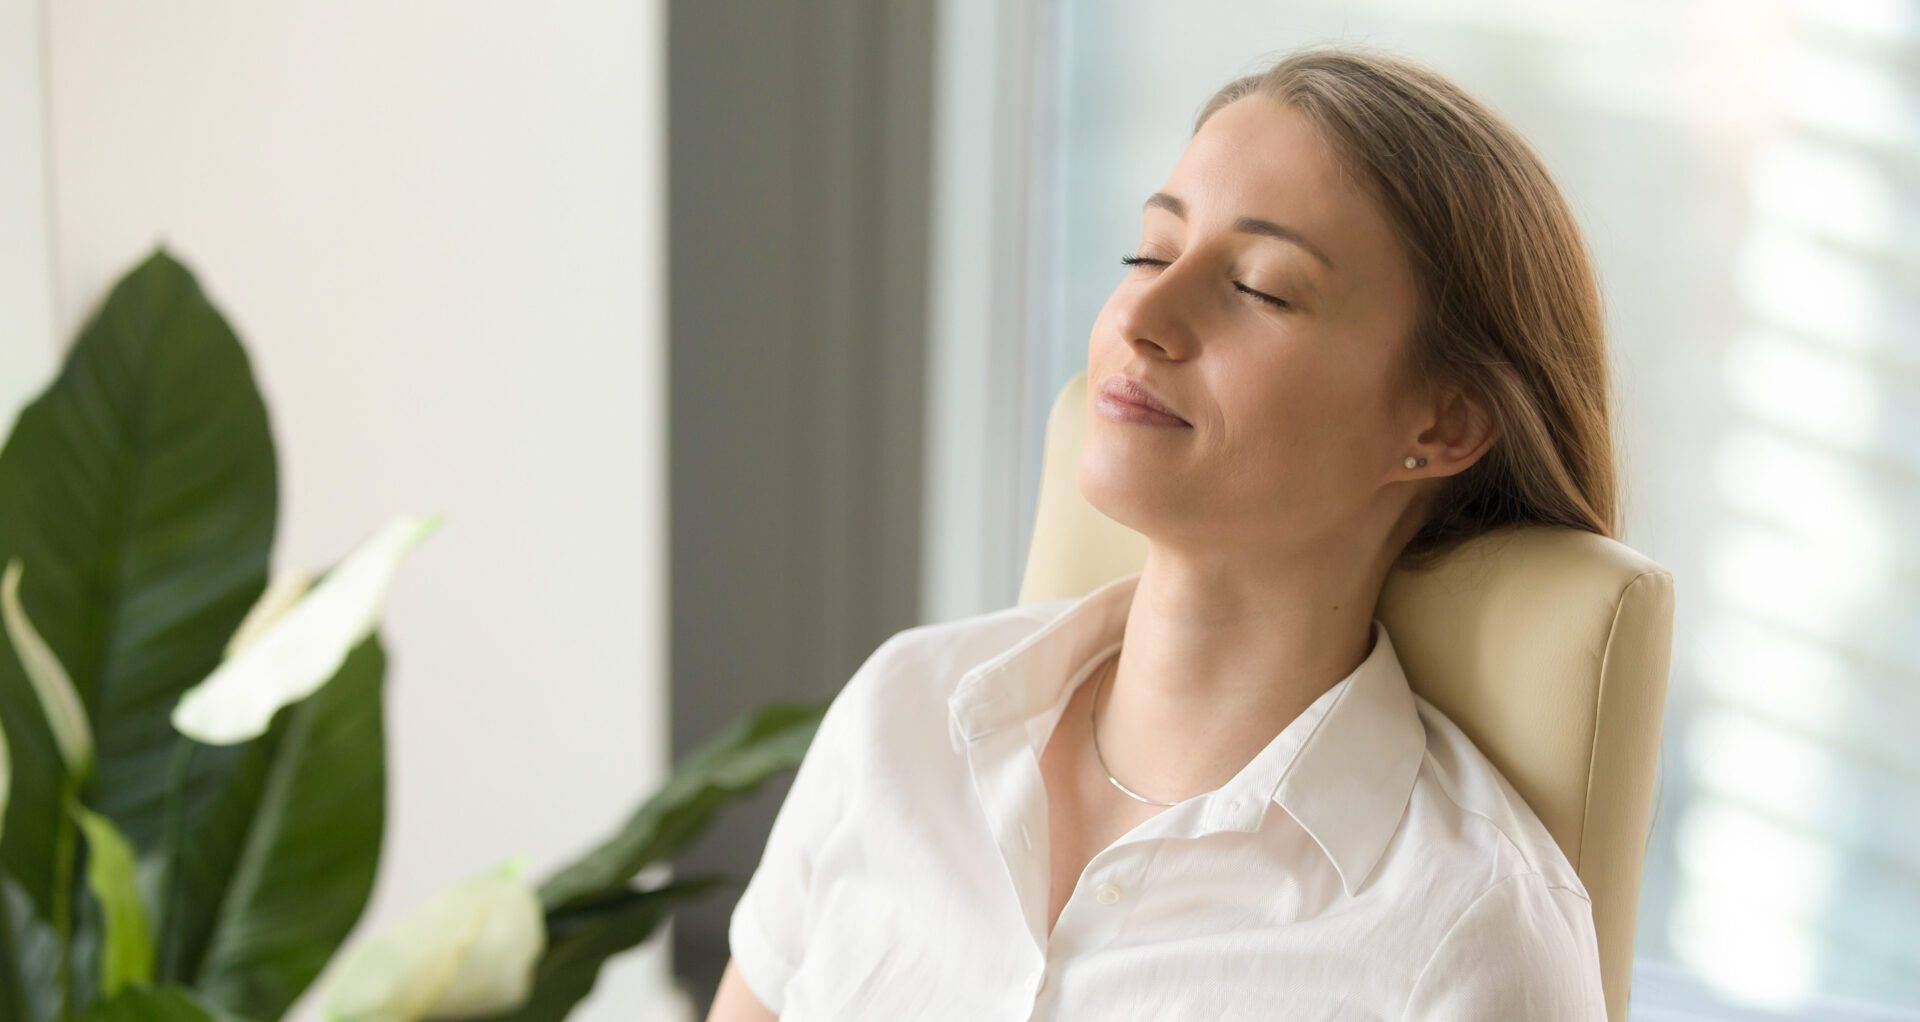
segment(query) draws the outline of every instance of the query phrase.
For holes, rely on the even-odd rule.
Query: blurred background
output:
[[[389,818],[378,882],[357,934],[377,931],[452,881],[521,851],[546,867],[611,831],[686,750],[754,707],[830,697],[877,644],[898,629],[1012,604],[1024,566],[1046,408],[1084,361],[1088,330],[1138,236],[1140,205],[1181,153],[1196,108],[1216,86],[1303,44],[1359,42],[1424,60],[1496,108],[1538,147],[1573,204],[1598,261],[1609,319],[1631,544],[1679,578],[1672,684],[1636,947],[1635,1019],[1920,1019],[1920,396],[1920,0],[1397,0],[1216,0],[1175,6],[1138,0],[574,0],[568,3],[0,0],[0,393],[9,415],[43,389],[105,288],[160,241],[193,270],[249,348],[281,454],[278,563],[324,564],[393,513],[443,511],[447,523],[401,573],[387,611]],[[576,1018],[701,1017],[727,957],[724,895],[613,964]],[[726,813],[684,862],[750,873],[786,777]]]

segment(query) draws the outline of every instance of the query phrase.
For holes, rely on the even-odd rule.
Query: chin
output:
[[[1154,520],[1180,512],[1180,505],[1191,496],[1191,488],[1180,473],[1172,470],[1167,459],[1138,456],[1128,445],[1103,443],[1090,436],[1077,463],[1076,482],[1080,493],[1089,505],[1107,517],[1137,532],[1148,533]]]

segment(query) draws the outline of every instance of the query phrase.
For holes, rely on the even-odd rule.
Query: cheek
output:
[[[1271,350],[1220,365],[1215,382],[1229,434],[1242,442],[1263,444],[1308,442],[1318,440],[1325,424],[1338,418],[1341,405],[1350,399],[1351,383],[1344,368],[1305,345],[1276,345]]]
[[[1097,314],[1090,333],[1087,348],[1089,367],[1099,368],[1111,364],[1116,357],[1125,357],[1120,350],[1125,347],[1113,328],[1111,311],[1116,297],[1110,296],[1108,301]]]
[[[1221,401],[1223,455],[1248,472],[1261,472],[1272,478],[1276,473],[1300,484],[1316,479],[1321,487],[1338,486],[1338,478],[1357,469],[1379,445],[1377,436],[1380,414],[1379,381],[1368,375],[1372,369],[1364,363],[1338,360],[1298,351],[1224,369],[1215,384]]]

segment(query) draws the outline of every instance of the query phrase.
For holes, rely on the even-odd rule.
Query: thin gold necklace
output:
[[[1164,802],[1148,798],[1133,791],[1120,782],[1108,769],[1100,752],[1097,734],[1097,711],[1101,691],[1107,679],[1105,674],[1097,681],[1091,704],[1092,743],[1096,758],[1107,779],[1118,789],[1131,798],[1143,803],[1166,807],[1177,805],[1177,802]],[[1113,673],[1117,673],[1118,652],[1111,661],[1116,666]]]

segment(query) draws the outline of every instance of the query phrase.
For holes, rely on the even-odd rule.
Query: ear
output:
[[[1437,386],[1433,392],[1435,402],[1430,423],[1416,438],[1407,453],[1417,458],[1424,457],[1427,463],[1417,468],[1401,470],[1410,476],[1437,477],[1453,475],[1465,470],[1481,458],[1497,438],[1499,431],[1488,404],[1459,386]]]

